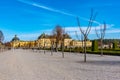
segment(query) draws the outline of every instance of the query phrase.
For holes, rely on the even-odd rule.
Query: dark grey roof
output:
[[[20,39],[16,36],[18,35],[15,35],[12,40],[13,41],[19,41]]]

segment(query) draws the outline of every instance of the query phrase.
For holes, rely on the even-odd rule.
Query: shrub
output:
[[[92,43],[92,51],[98,51],[98,41],[97,40],[93,40]]]
[[[117,44],[118,44],[116,40],[114,40],[113,45],[113,50],[116,50],[118,48]]]

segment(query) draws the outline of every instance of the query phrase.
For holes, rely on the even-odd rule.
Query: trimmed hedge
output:
[[[120,56],[120,51],[103,51],[104,55],[109,55]],[[87,51],[87,53],[94,54],[99,54],[100,56],[101,52],[99,51]]]
[[[92,51],[98,51],[98,41],[97,40],[93,40],[92,43]]]
[[[113,50],[119,49],[118,48],[117,44],[118,44],[116,40],[114,40],[113,45]]]

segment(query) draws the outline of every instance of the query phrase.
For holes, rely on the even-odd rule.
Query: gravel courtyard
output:
[[[13,50],[7,51],[0,53],[0,80],[120,80],[120,57],[118,56],[105,56],[101,57],[100,55],[93,55],[87,54],[87,61],[85,64],[83,61],[83,54],[67,53],[65,53],[65,58],[62,58],[62,56],[60,52],[56,53],[54,52],[53,56],[50,55],[50,52],[46,52],[44,55],[43,51],[39,52],[34,52],[30,50],[25,50],[19,49],[17,50]]]

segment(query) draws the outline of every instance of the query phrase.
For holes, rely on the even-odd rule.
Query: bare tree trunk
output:
[[[39,43],[38,41],[37,47],[39,52],[40,52]]]
[[[58,51],[58,42],[56,42],[56,49],[55,47],[57,53]]]
[[[62,43],[62,58],[64,58],[64,40]]]
[[[45,42],[44,44],[44,55],[45,53]]]
[[[86,62],[86,39],[85,37],[84,44],[84,62]]]
[[[51,50],[51,56],[53,56],[53,45],[52,43]]]
[[[71,45],[70,47],[70,54],[71,52]]]
[[[71,46],[69,41],[69,51],[71,54]]]
[[[97,37],[100,39],[101,45],[101,56],[103,56],[103,40],[105,35],[106,27],[106,23],[104,21],[104,26],[102,26],[104,27],[100,26],[100,33],[97,32],[96,27],[95,29]]]
[[[103,39],[101,39],[101,56],[103,56]]]
[[[84,51],[83,46],[84,48],[83,43],[83,37],[81,32],[81,36],[82,46],[82,53],[84,52],[83,49]]]

